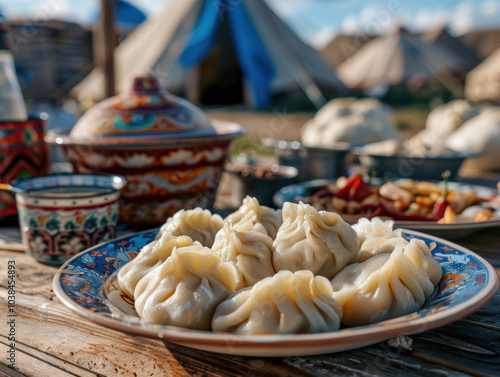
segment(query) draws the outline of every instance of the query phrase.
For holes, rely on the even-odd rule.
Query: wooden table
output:
[[[19,237],[18,228],[12,226],[0,228],[0,264],[1,268],[0,287],[0,374],[4,373],[9,376],[285,376],[369,376],[430,375],[453,376],[465,375],[482,376],[500,376],[500,293],[485,306],[471,316],[443,327],[410,336],[413,342],[411,349],[393,346],[386,342],[346,352],[317,356],[280,358],[251,358],[231,356],[200,351],[138,336],[130,335],[99,326],[71,312],[55,297],[52,288],[52,279],[58,268],[39,264],[22,251],[22,247],[15,239]],[[483,255],[500,271],[500,228],[489,228],[457,242]],[[15,369],[8,368],[9,343],[8,339],[7,268],[9,261],[15,261],[16,270],[15,289],[15,340],[16,344]]]

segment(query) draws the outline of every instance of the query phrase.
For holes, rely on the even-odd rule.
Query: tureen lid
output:
[[[213,134],[214,130],[210,122],[201,109],[191,103],[168,92],[162,88],[156,78],[152,76],[135,78],[130,90],[102,101],[87,111],[74,126],[71,132],[71,137],[108,136],[141,136],[170,135],[174,137],[186,135],[187,136],[196,135]]]

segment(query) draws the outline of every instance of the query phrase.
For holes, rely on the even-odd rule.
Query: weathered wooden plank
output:
[[[0,362],[0,377],[27,377],[26,375],[13,368],[11,368],[2,363],[4,361]]]
[[[164,346],[162,342],[135,336],[131,336],[99,326],[79,317],[62,307],[58,311],[51,310],[61,304],[48,305],[44,310],[35,310],[18,305],[16,309],[17,313],[16,322],[16,343],[25,353],[28,361],[34,361],[40,358],[40,363],[33,364],[38,368],[38,364],[43,365],[47,372],[39,375],[53,376],[47,371],[58,370],[70,373],[75,368],[80,368],[89,375],[131,375],[144,376],[157,375],[177,377],[189,375],[179,363]],[[18,351],[16,355],[16,368],[18,359],[23,357],[23,352]],[[6,319],[4,314],[0,316],[0,323],[5,323]],[[5,304],[0,304],[1,312],[5,313]],[[86,375],[82,372],[75,375]]]
[[[286,362],[285,358],[253,358],[219,354],[211,352],[197,350],[182,346],[173,344],[165,344],[172,353],[172,354],[184,367],[191,375],[216,376],[225,376],[236,377],[234,376],[263,377],[273,376],[280,377],[303,377],[310,376],[310,374]]]
[[[462,322],[473,323],[477,324],[479,326],[487,326],[491,328],[495,328],[500,332],[500,295],[498,292],[485,306],[471,315],[465,318]]]
[[[404,375],[419,376],[439,375],[444,376],[458,376],[462,375],[454,370],[437,364],[428,362],[411,356],[407,351],[389,346],[385,341],[376,345],[341,353],[318,356],[313,358],[307,357],[296,357],[284,359],[289,363],[313,375],[358,376],[400,376]]]
[[[46,352],[42,352],[34,348],[16,341],[15,364],[15,369],[10,368],[6,373],[10,372],[14,370],[26,376],[32,376],[36,375],[41,376],[68,377],[100,377],[104,375],[90,372],[84,368],[54,356]],[[0,337],[0,351],[2,355],[6,354],[9,350],[9,341],[5,342],[5,337]]]
[[[472,234],[472,235],[453,241],[477,253],[485,258],[495,267],[500,267],[500,227],[492,227]]]
[[[421,359],[431,360],[442,365],[451,366],[452,364],[457,371],[465,371],[470,374],[500,375],[500,332],[481,327],[475,326],[460,322],[456,322],[422,334],[423,340],[418,335],[414,337],[413,350],[413,356],[417,357]],[[441,335],[445,336],[449,339],[445,342],[440,342]],[[436,337],[437,341],[429,341],[432,337]],[[453,342],[453,338],[457,339],[457,342]]]

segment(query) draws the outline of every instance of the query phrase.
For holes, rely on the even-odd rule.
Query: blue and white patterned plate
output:
[[[103,326],[133,334],[160,339],[194,348],[216,352],[246,356],[275,357],[320,354],[344,351],[372,344],[401,335],[419,332],[447,324],[473,313],[493,297],[498,287],[498,277],[493,267],[482,258],[471,251],[448,241],[414,231],[404,230],[404,235],[407,239],[416,238],[424,240],[433,250],[433,256],[442,266],[443,276],[432,299],[421,310],[408,315],[366,326],[347,328],[334,332],[314,334],[247,336],[182,329],[177,327],[156,325],[145,323],[134,313],[133,302],[120,292],[113,283],[112,277],[119,268],[131,260],[143,247],[154,239],[157,229],[123,237],[91,248],[74,257],[61,267],[54,278],[53,285],[55,294],[67,307],[86,318]]]

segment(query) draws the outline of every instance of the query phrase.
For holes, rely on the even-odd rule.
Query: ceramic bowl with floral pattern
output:
[[[41,262],[52,264],[61,264],[71,257],[90,247],[111,239],[115,238],[115,228],[118,219],[120,190],[125,186],[125,179],[117,175],[63,174],[51,175],[21,180],[11,184],[8,188],[15,193],[20,226],[24,244],[28,253]]]
[[[130,91],[108,99],[88,110],[71,130],[56,130],[49,132],[46,139],[49,143],[61,146],[67,159],[77,173],[102,173],[123,175],[128,182],[122,193],[122,201],[120,207],[120,222],[135,225],[159,225],[181,208],[211,208],[229,149],[231,141],[244,133],[244,128],[235,123],[209,120],[201,110],[190,103],[163,90],[152,76],[135,79]]]

